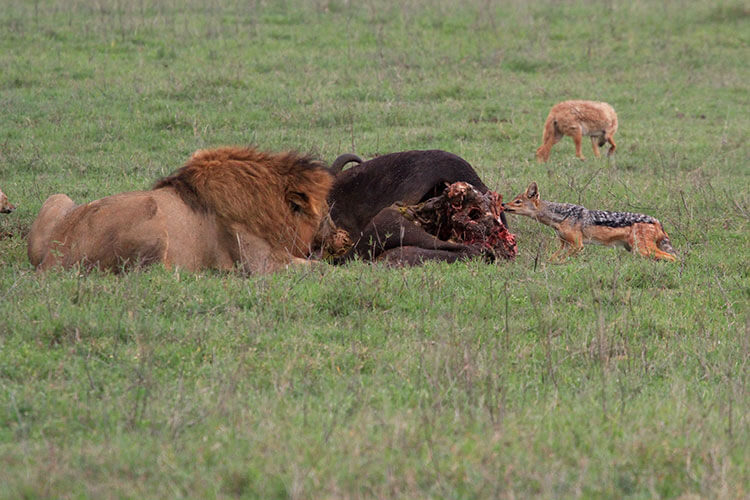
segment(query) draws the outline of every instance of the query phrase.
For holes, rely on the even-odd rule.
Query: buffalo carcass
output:
[[[344,154],[334,161],[330,170],[336,177],[328,198],[331,218],[335,225],[350,235],[353,245],[337,262],[357,257],[367,260],[384,260],[391,263],[416,264],[428,260],[454,261],[479,256],[492,260],[498,257],[513,258],[516,252],[515,238],[507,229],[499,195],[489,190],[468,162],[453,154],[439,150],[396,152],[363,162],[354,154]],[[473,222],[463,217],[469,214],[481,218],[494,217],[494,227],[481,238],[475,236],[468,240],[460,237],[471,232],[466,229],[465,224],[488,227],[488,221]],[[457,197],[455,183],[469,184],[468,194]],[[346,170],[342,168],[351,161],[359,164]]]

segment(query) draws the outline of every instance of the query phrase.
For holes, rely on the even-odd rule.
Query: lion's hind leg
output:
[[[27,253],[30,261],[33,266],[38,267],[46,257],[50,247],[52,233],[57,226],[76,205],[71,198],[64,194],[56,194],[49,197],[44,203],[37,217],[34,221],[29,232]]]

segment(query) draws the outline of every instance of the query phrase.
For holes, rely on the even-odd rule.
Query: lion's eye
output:
[[[298,204],[293,201],[290,201],[290,207],[292,211],[296,213],[300,213],[302,211],[302,207]]]

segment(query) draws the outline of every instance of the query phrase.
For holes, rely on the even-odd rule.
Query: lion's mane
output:
[[[324,163],[295,152],[269,153],[250,148],[225,147],[216,149],[196,151],[185,165],[173,174],[156,182],[152,189],[174,188],[188,206],[197,211],[213,212],[228,225],[239,224],[254,234],[261,235],[278,250],[284,249],[296,257],[306,257],[320,220],[327,210],[326,197],[333,180]]]

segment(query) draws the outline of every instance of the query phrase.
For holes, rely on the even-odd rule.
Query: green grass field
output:
[[[154,1],[4,0],[0,6],[0,187],[19,208],[0,218],[0,498],[502,498],[624,498],[737,499],[750,497],[750,65],[750,9],[745,2],[408,0]],[[153,181],[179,167],[195,149],[230,144],[253,144],[268,150],[298,149],[329,161],[350,150],[364,157],[411,149],[443,149],[463,156],[507,201],[535,179],[544,199],[580,203],[590,208],[646,212],[661,219],[681,259],[674,265],[594,245],[561,266],[546,262],[557,244],[551,229],[524,218],[508,216],[520,250],[515,262],[490,265],[477,262],[394,270],[359,262],[254,277],[212,272],[191,274],[159,268],[118,276],[60,271],[37,277],[27,260],[25,235],[47,195],[63,191],[80,203],[125,190],[147,189]],[[585,141],[586,162],[577,160],[569,137],[553,148],[549,164],[533,161],[551,104],[569,98],[604,100],[616,107],[620,121],[615,158],[595,160]]]

